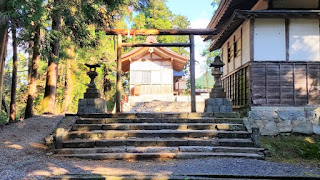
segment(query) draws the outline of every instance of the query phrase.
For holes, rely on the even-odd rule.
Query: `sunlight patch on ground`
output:
[[[41,149],[45,150],[49,148],[43,144],[39,143],[29,143],[30,146],[37,149]]]
[[[69,171],[63,168],[59,167],[54,164],[50,163],[48,163],[48,169],[44,170],[45,169],[41,170],[36,170],[29,173],[28,176],[46,176],[51,177],[49,176],[63,175],[69,173]]]
[[[2,143],[6,145],[6,147],[17,149],[21,150],[24,148],[22,146],[17,144],[13,144],[9,141],[5,141]]]
[[[89,171],[94,174],[107,175],[124,175],[128,174],[137,175],[145,175],[145,173],[138,171],[130,169],[120,168],[111,168],[99,166],[94,167],[90,166],[84,166],[76,165],[76,167],[82,169],[86,171]]]
[[[149,179],[146,177],[150,174],[149,173],[147,174],[144,172],[134,170],[130,169],[122,168],[111,168],[99,166],[94,167],[90,166],[83,166],[77,165],[76,167],[84,170],[85,171],[90,172],[90,174],[99,175],[106,178],[107,179],[118,179],[118,178],[122,179],[124,177],[118,177],[121,176],[129,176],[138,179]],[[166,171],[162,172],[152,174],[152,179],[158,179],[156,178],[165,179],[169,179],[169,178],[172,174],[172,172]]]
[[[314,140],[309,137],[307,137],[304,139],[308,142],[312,144],[316,143]]]
[[[34,171],[28,174],[28,176],[51,176],[51,172],[43,170],[37,170],[35,171]]]

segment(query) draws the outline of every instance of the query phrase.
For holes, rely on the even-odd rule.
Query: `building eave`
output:
[[[209,50],[212,51],[219,49],[225,42],[236,30],[246,19],[255,18],[312,18],[319,19],[320,17],[320,10],[260,10],[256,11],[248,10],[235,10],[233,14],[229,20],[225,25],[218,35],[212,38],[213,42],[214,43],[210,46]]]
[[[211,20],[207,27],[208,28],[212,29],[216,29],[218,35],[220,33],[223,28],[226,22],[228,22],[230,18],[233,14],[236,9],[243,10],[249,10],[259,1],[257,0],[222,0],[219,6]],[[211,36],[202,36],[206,39],[204,41],[208,40],[217,36],[215,35]]]

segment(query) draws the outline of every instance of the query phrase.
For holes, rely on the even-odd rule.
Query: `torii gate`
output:
[[[196,106],[195,83],[195,60],[194,39],[194,35],[214,36],[216,33],[215,29],[173,29],[169,30],[147,29],[136,30],[128,29],[113,29],[115,30],[105,29],[106,35],[118,35],[117,48],[117,69],[116,92],[116,111],[117,113],[121,112],[121,79],[122,65],[121,61],[122,47],[190,47],[190,73],[191,95],[191,112],[196,112]],[[133,35],[134,37],[137,35],[145,36],[152,35],[189,35],[190,43],[150,43],[152,44],[146,43],[122,43],[122,35]]]

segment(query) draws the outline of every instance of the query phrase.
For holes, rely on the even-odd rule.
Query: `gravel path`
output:
[[[69,174],[86,173],[84,174],[123,175],[164,175],[209,174],[249,175],[263,175],[267,176],[271,175],[304,176],[320,176],[320,169],[299,165],[294,165],[257,160],[228,158],[211,158],[187,160],[145,161],[128,162],[126,161],[98,161],[75,159],[71,159],[57,158],[53,156],[47,155],[46,147],[42,143],[45,136],[51,133],[62,116],[39,116],[6,126],[0,127],[0,179],[44,179],[51,176],[69,173]]]

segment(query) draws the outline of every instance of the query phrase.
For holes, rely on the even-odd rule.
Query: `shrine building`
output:
[[[129,99],[136,101],[150,101],[154,100],[169,101],[174,101],[174,94],[178,94],[186,88],[186,84],[183,78],[184,74],[182,70],[189,58],[178,54],[171,50],[167,48],[161,47],[138,47],[133,50],[121,56],[122,64],[122,72],[130,72],[130,95]],[[148,36],[146,42],[147,43],[157,43],[156,37],[152,36]]]

